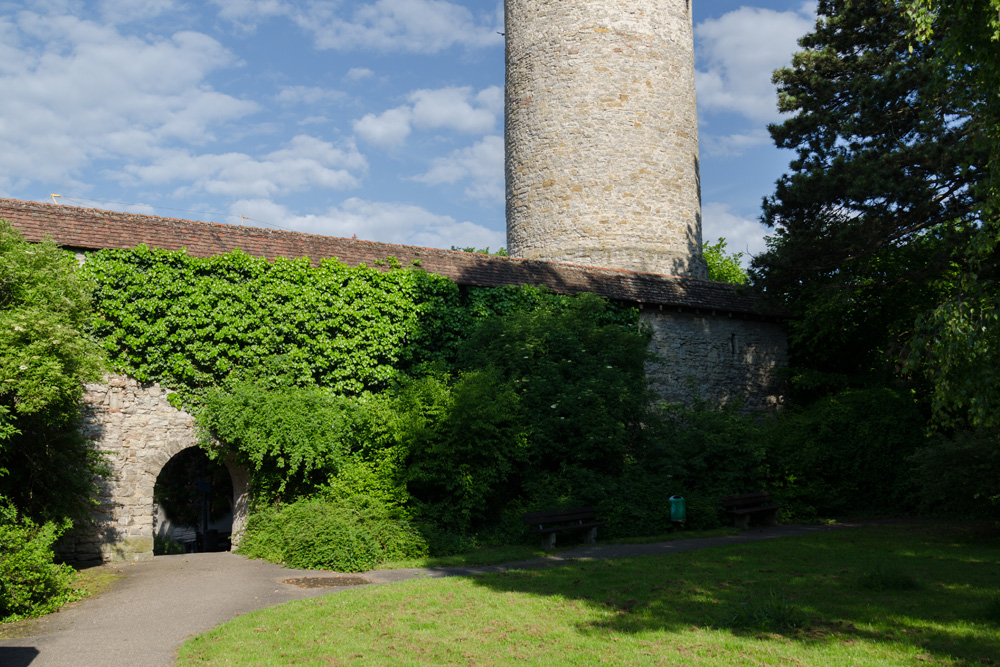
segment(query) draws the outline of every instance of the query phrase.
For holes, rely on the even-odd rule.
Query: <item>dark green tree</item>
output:
[[[911,366],[929,379],[931,404],[937,423],[952,425],[966,420],[974,426],[992,428],[1000,426],[1000,277],[1000,57],[1000,0],[904,0],[905,11],[913,21],[911,28],[914,37],[924,43],[937,39],[941,44],[939,73],[951,74],[957,79],[956,93],[964,95],[965,105],[981,121],[982,131],[975,137],[989,157],[983,166],[988,174],[977,190],[982,224],[974,228],[950,282],[942,282],[945,299],[919,320]]]
[[[816,28],[799,42],[804,49],[795,55],[791,66],[775,73],[780,109],[793,115],[769,128],[776,145],[797,152],[788,172],[778,180],[774,194],[764,199],[762,221],[774,229],[767,251],[752,261],[753,282],[784,302],[795,315],[790,336],[793,361],[800,366],[827,373],[892,377],[908,356],[917,318],[940,303],[964,251],[982,224],[978,195],[986,174],[987,150],[979,138],[983,125],[944,62],[937,58],[937,42],[916,43],[910,36],[911,25],[898,2],[862,2],[858,0],[820,0]]]

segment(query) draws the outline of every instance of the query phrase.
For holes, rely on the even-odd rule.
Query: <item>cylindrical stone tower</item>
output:
[[[701,216],[691,0],[506,0],[506,110],[505,117],[507,244],[512,256],[702,278],[707,274],[701,254]]]

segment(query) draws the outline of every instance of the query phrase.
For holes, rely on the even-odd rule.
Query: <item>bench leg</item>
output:
[[[743,515],[739,515],[735,517],[735,527],[741,530],[747,530],[749,527],[749,522],[750,516],[745,514]]]
[[[541,539],[541,549],[551,549],[555,547],[556,539],[556,535],[553,531],[553,533],[548,533],[543,535]]]
[[[594,544],[596,541],[597,527],[593,527],[588,529],[586,534],[584,538],[584,543],[589,544]]]
[[[774,526],[778,525],[778,510],[774,509],[776,510],[769,511],[764,519],[764,523],[769,526]]]

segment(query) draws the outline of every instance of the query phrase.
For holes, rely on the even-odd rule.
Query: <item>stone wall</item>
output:
[[[776,408],[782,401],[779,370],[787,366],[787,342],[784,324],[777,322],[742,318],[725,314],[699,314],[666,309],[642,309],[641,320],[653,330],[651,349],[657,358],[647,366],[647,373],[653,389],[665,400],[689,405],[699,399],[713,404],[729,404],[739,400],[746,410],[767,410]]]
[[[153,557],[154,514],[153,490],[158,475],[169,459],[186,448],[198,446],[193,416],[173,407],[167,399],[168,392],[156,384],[146,385],[124,376],[107,376],[104,383],[85,385],[83,433],[104,456],[112,468],[112,477],[102,481],[93,515],[94,525],[79,528],[60,542],[59,551],[65,559],[77,562],[141,560]],[[245,525],[248,506],[248,475],[245,470],[227,461],[234,488],[234,533]]]
[[[701,217],[691,0],[506,0],[506,86],[505,123],[508,250],[516,257],[702,278],[707,274],[701,251]]]

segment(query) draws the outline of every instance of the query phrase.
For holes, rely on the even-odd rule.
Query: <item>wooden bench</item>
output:
[[[786,505],[780,504],[775,504],[772,494],[768,492],[759,492],[726,497],[721,499],[723,507],[726,513],[734,517],[736,527],[742,529],[749,528],[750,518],[760,516],[765,525],[777,525],[777,514],[779,509]]]
[[[533,531],[539,533],[542,537],[541,542],[542,548],[549,549],[555,546],[557,532],[572,530],[585,530],[584,542],[590,544],[596,541],[597,528],[607,524],[603,521],[596,521],[596,516],[593,508],[578,508],[576,509],[534,512],[525,514],[523,519],[525,524],[535,527]]]

